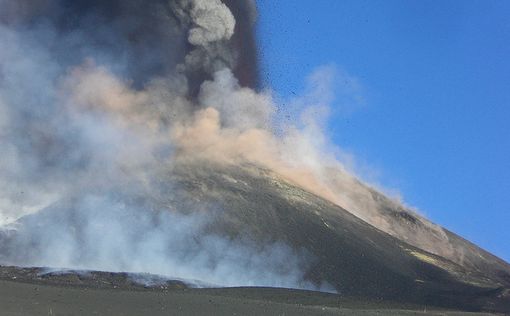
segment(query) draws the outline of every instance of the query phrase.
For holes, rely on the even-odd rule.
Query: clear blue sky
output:
[[[285,98],[302,88],[304,79],[315,67],[332,63],[359,79],[366,105],[351,113],[335,116],[330,123],[331,136],[334,142],[355,155],[359,161],[380,171],[379,183],[400,190],[406,202],[417,207],[431,219],[510,262],[510,1],[468,0],[407,1],[319,0],[310,1],[290,0],[258,0],[260,15],[259,33],[264,82]]]

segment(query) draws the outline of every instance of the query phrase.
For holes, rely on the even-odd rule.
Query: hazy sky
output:
[[[302,90],[304,78],[318,66],[334,64],[340,73],[335,87],[340,96],[333,106],[335,114],[330,121],[330,134],[334,142],[354,155],[365,173],[386,187],[398,189],[408,204],[418,207],[429,218],[510,262],[510,1],[445,1],[405,1],[320,0],[308,1],[284,0],[258,0],[260,13],[259,35],[263,67],[263,81],[283,97],[289,97]],[[356,80],[345,80],[345,72]]]

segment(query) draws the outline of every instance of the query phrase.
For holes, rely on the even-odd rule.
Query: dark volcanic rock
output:
[[[184,289],[191,287],[187,283],[177,280],[168,280],[158,277],[145,274],[114,273],[112,272],[88,271],[59,270],[53,271],[49,269],[40,268],[0,267],[0,280],[49,285],[87,288],[102,289],[144,290],[161,290]]]

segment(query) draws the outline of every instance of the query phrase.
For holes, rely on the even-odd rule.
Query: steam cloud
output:
[[[253,2],[246,1],[194,0],[154,1],[56,1],[0,0],[0,228],[9,241],[3,248],[2,263],[9,264],[117,271],[147,272],[202,281],[220,285],[262,285],[320,289],[321,284],[311,284],[304,280],[306,265],[311,258],[282,244],[255,245],[247,238],[232,240],[207,232],[208,217],[215,211],[215,205],[193,205],[188,209],[174,212],[137,202],[135,197],[149,191],[154,171],[181,161],[204,159],[224,164],[237,164],[247,161],[272,169],[288,180],[343,207],[378,228],[432,252],[458,259],[443,231],[417,215],[412,215],[423,228],[423,232],[393,222],[389,209],[406,212],[400,203],[384,199],[374,190],[358,181],[337,158],[320,127],[320,116],[311,113],[328,113],[331,68],[323,68],[309,78],[309,93],[295,102],[300,114],[292,121],[282,120],[270,91],[256,91],[256,72],[242,65],[257,63],[246,52],[239,30],[253,27]],[[426,228],[437,232],[435,239],[423,238]],[[29,215],[45,211],[45,215],[37,220]],[[233,14],[234,8],[242,21],[238,25]]]

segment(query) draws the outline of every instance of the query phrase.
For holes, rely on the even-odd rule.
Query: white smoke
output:
[[[315,285],[302,280],[301,273],[308,259],[305,254],[298,254],[286,245],[277,243],[260,246],[243,239],[233,240],[206,233],[207,218],[198,214],[184,215],[168,212],[151,213],[105,196],[90,196],[83,197],[78,203],[73,203],[72,211],[64,211],[57,217],[69,225],[63,225],[52,216],[28,218],[19,227],[17,233],[30,238],[17,241],[16,247],[28,247],[33,249],[31,265],[68,268],[79,270],[117,271],[138,273],[142,272],[188,280],[197,280],[214,285],[229,286],[249,285],[308,288],[315,289]],[[3,263],[20,264],[16,261]]]

